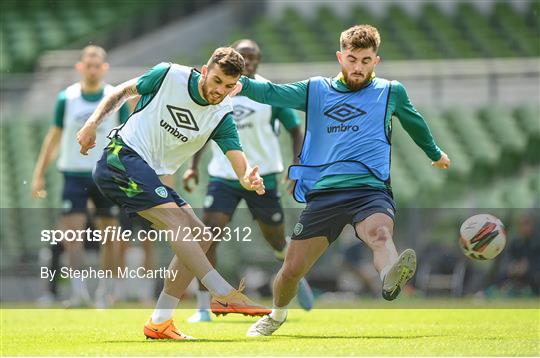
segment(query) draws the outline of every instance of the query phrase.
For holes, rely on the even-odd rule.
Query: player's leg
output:
[[[284,260],[287,253],[288,244],[285,238],[285,226],[283,220],[283,210],[278,190],[267,190],[264,195],[259,196],[251,192],[246,192],[245,197],[248,207],[251,213],[256,220],[266,241],[272,248],[274,252],[274,256],[280,261]],[[298,284],[298,291],[297,298],[299,306],[308,311],[313,307],[314,296],[310,286],[303,276]]]
[[[399,257],[393,240],[394,218],[395,206],[392,198],[388,192],[380,190],[371,190],[360,193],[359,201],[365,203],[356,214],[353,220],[356,232],[359,238],[364,241],[373,253],[373,263],[383,282],[382,296],[387,300],[393,300],[398,296],[404,286],[413,276],[416,270],[416,255],[413,249],[408,249],[402,252]]]
[[[210,310],[211,300],[211,296],[207,288],[202,284],[200,280],[197,280],[198,288],[196,294],[197,306],[197,310],[193,315],[188,318],[188,322],[193,323],[211,321]],[[203,223],[215,232],[221,232],[226,225],[230,222],[231,216],[223,212],[206,211],[206,208],[203,217]],[[217,263],[217,254],[216,252],[219,241],[212,241],[206,255],[213,267],[216,267]]]
[[[87,210],[88,193],[86,186],[86,181],[84,177],[64,175],[64,185],[62,195],[63,208],[62,215],[58,224],[59,229],[63,231],[71,230],[76,231],[86,229],[87,218],[86,214]],[[64,240],[62,243],[68,259],[68,265],[75,270],[85,269],[86,260],[85,255],[84,242],[80,241],[70,241]],[[69,300],[65,302],[65,306],[74,307],[90,304],[90,298],[86,284],[82,279],[70,278],[71,290],[71,296]]]
[[[287,317],[287,306],[292,299],[296,296],[299,282],[306,275],[313,265],[326,250],[329,245],[327,237],[320,236],[307,239],[299,240],[292,240],[289,246],[285,260],[275,279],[273,287],[273,308],[270,314],[261,318],[249,328],[247,335],[252,337],[259,336],[267,336],[273,334],[285,321]]]
[[[62,243],[69,267],[75,270],[80,270],[85,269],[85,255],[84,242],[78,241],[68,241],[64,240]],[[64,304],[69,307],[85,306],[90,304],[90,298],[85,281],[75,278],[70,278],[71,292],[71,297]],[[68,230],[85,230],[87,219],[86,214],[82,213],[74,213],[72,214],[66,214],[61,217],[58,225],[59,229],[65,232]]]
[[[195,242],[193,235],[188,235],[181,241],[170,242],[176,255],[168,269],[178,273],[176,280],[169,278],[165,280],[164,289],[158,300],[157,307],[152,317],[152,322],[157,323],[172,316],[172,313],[184,291],[195,276],[207,287],[213,296],[215,301],[222,305],[217,311],[213,306],[212,311],[225,314],[230,313],[240,313],[254,315],[262,315],[271,311],[251,301],[238,290],[233,289],[219,274],[211,265],[205,255],[212,242],[212,236],[199,242]],[[187,205],[179,207],[172,203],[169,203],[138,213],[151,222],[155,228],[168,229],[182,227],[190,227],[192,232],[203,230],[205,226],[196,216],[192,209]]]
[[[341,196],[326,192],[313,194],[308,200],[306,208],[302,213],[294,230],[285,260],[275,279],[273,289],[273,309],[271,314],[260,319],[248,329],[247,336],[267,336],[273,334],[283,323],[287,316],[287,306],[297,292],[298,284],[328,247],[340,234],[344,227],[352,218],[348,213],[347,207],[343,208]]]
[[[113,304],[116,299],[115,291],[122,293],[124,281],[118,278],[118,269],[124,265],[122,246],[124,242],[110,240],[110,237],[104,237],[104,241],[100,248],[100,265],[102,269],[111,270],[113,274],[113,278],[103,278],[99,280],[98,287],[96,291],[96,308],[105,308]],[[118,226],[117,213],[119,209],[108,199],[101,193],[94,182],[89,178],[90,180],[87,186],[89,195],[95,207],[95,221],[96,229],[103,233],[107,232],[107,227],[113,228]]]
[[[172,262],[174,272],[179,272],[174,283],[168,280],[157,302],[157,309],[175,310],[178,299],[194,276],[198,277],[211,292],[225,304],[229,312],[236,312],[244,310],[250,310],[262,315],[269,310],[252,302],[238,290],[232,288],[211,265],[205,255],[206,241],[194,241],[194,234],[197,229],[204,233],[204,226],[186,203],[175,191],[164,185],[154,170],[135,152],[125,145],[120,138],[115,138],[105,150],[101,159],[97,162],[93,175],[95,181],[101,192],[114,202],[121,206],[130,214],[137,213],[152,223],[152,228],[160,230],[168,230],[174,234],[180,232],[180,237],[176,240],[169,240],[177,259]],[[174,326],[173,319],[160,323],[149,321],[145,326],[145,335],[150,338],[165,339],[186,339]]]
[[[244,191],[244,198],[250,211],[257,222],[265,239],[273,249],[275,257],[282,262],[286,258],[288,245],[285,236],[284,219],[284,215],[279,192],[275,189],[269,189],[264,195],[260,196],[252,192]],[[303,276],[299,283],[297,298],[299,304],[304,310],[309,310],[313,307],[314,297],[307,280]]]
[[[203,223],[208,227],[218,236],[230,221],[241,199],[241,195],[238,195],[238,191],[222,181],[211,181],[208,185],[207,192],[204,201],[204,206]],[[204,285],[198,279],[197,302],[197,312],[187,320],[192,323],[207,321],[211,320],[210,312],[211,300],[210,294]],[[217,261],[217,257],[216,252],[219,241],[215,240],[209,248],[206,254],[213,267],[216,267]]]
[[[393,234],[394,222],[388,215],[381,213],[374,213],[355,225],[356,233],[367,245],[371,250],[373,254],[373,263],[375,268],[382,278],[384,277],[392,265],[397,261],[398,255],[392,238]]]

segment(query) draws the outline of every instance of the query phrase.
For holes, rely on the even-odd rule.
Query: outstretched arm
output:
[[[232,166],[241,184],[246,190],[255,191],[258,195],[262,195],[265,193],[265,189],[263,180],[260,176],[258,170],[259,170],[258,165],[252,168],[249,164],[247,159],[245,155],[242,151],[238,150],[231,150],[226,153],[226,155]]]
[[[241,88],[239,95],[247,97],[255,101],[273,106],[287,108],[292,108],[306,112],[308,80],[286,84],[277,84],[267,81],[263,81],[253,80],[247,77],[243,76],[240,78]]]
[[[138,95],[137,84],[138,78],[134,78],[118,86],[108,95],[104,98],[82,128],[77,134],[77,140],[81,146],[80,151],[81,154],[86,155],[88,151],[95,146],[96,132],[97,127],[99,126],[108,115],[117,110],[129,99]]]
[[[199,181],[198,165],[209,143],[206,143],[199,151],[194,154],[190,162],[188,167],[182,176],[183,188],[186,192],[190,193],[193,191],[193,187],[190,186],[190,182],[193,180],[195,185],[198,185]]]
[[[396,97],[396,108],[395,113],[403,127],[414,141],[426,154],[432,161],[432,165],[441,169],[447,169],[450,164],[450,160],[447,155],[437,146],[429,128],[425,120],[412,104],[403,85],[395,80],[392,87]]]

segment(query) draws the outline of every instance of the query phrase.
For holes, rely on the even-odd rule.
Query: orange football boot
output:
[[[242,292],[245,287],[244,279],[242,279],[239,286],[238,290],[235,289],[225,296],[213,295],[211,303],[211,310],[216,315],[224,315],[232,313],[242,314],[248,316],[263,316],[271,313],[272,310],[256,303],[251,300],[245,295]]]
[[[150,318],[144,327],[144,335],[149,339],[159,339],[182,340],[191,340],[196,338],[184,334],[176,328],[173,319],[164,322],[159,324],[154,324]]]

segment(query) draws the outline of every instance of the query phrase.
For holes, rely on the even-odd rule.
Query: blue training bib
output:
[[[366,175],[370,173],[382,181],[388,181],[390,176],[390,143],[385,128],[385,121],[387,105],[390,89],[390,81],[378,78],[374,78],[368,86],[360,90],[352,92],[341,92],[332,87],[330,78],[316,77],[309,80],[305,138],[300,157],[300,164],[289,167],[289,177],[297,181],[294,192],[295,199],[300,202],[305,202],[305,195],[314,188],[315,184],[322,178],[329,175],[348,174]]]

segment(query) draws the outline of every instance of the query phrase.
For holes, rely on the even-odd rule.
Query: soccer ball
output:
[[[479,260],[487,260],[495,258],[504,248],[506,244],[506,232],[503,223],[495,216],[488,214],[478,214],[469,218],[461,225],[460,234],[459,245],[466,256]]]

